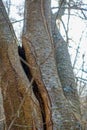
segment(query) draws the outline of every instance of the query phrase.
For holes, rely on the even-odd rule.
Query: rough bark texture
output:
[[[77,87],[75,81],[75,79],[72,66],[71,67],[70,57],[68,52],[68,48],[66,43],[62,38],[60,35],[60,34],[57,33],[56,35],[58,35],[58,39],[55,40],[59,40],[54,44],[56,44],[55,47],[56,48],[55,51],[56,60],[58,72],[59,76],[62,86],[65,97],[72,102],[73,106],[75,107],[74,109],[76,108],[77,113],[81,114],[80,107],[79,96],[78,98]]]
[[[75,84],[75,79],[72,66],[71,64],[70,55],[69,55],[67,43],[65,42],[58,29],[56,25],[55,19],[57,14],[53,14],[55,15],[52,14],[52,26],[53,37],[55,49],[55,57],[56,61],[57,69],[61,83],[63,91],[65,96],[69,102],[71,106],[71,108],[73,112],[76,119],[74,119],[74,124],[72,124],[76,127],[78,127],[78,120],[80,124],[81,122],[81,116],[80,103],[78,94],[77,89],[76,82]]]
[[[0,85],[2,90],[3,98],[3,103],[5,112],[7,129],[10,130],[26,130],[24,129],[31,130],[37,130],[38,127],[38,130],[42,130],[43,128],[42,120],[42,116],[40,108],[38,101],[35,97],[32,88],[32,83],[30,86],[30,83],[24,72],[22,67],[20,61],[18,54],[18,49],[14,32],[9,20],[2,2],[0,1],[0,41],[0,76],[1,80]]]
[[[32,75],[34,78],[36,85],[35,88],[36,86],[38,87],[34,90],[37,91],[37,90],[35,90],[37,89],[38,89],[41,96],[41,99],[37,97],[39,96],[37,94],[36,96],[37,98],[40,104],[42,103],[40,102],[43,102],[43,105],[41,105],[41,109],[43,113],[45,123],[44,121],[43,124],[43,125],[46,124],[46,129],[51,130],[52,130],[52,123],[51,119],[52,121],[51,116],[51,106],[47,91],[43,82],[42,81],[41,73],[36,61],[36,59],[32,53],[31,50],[32,48],[30,46],[28,41],[23,38],[23,42],[24,48],[26,52],[25,52],[27,60],[29,64],[30,66],[31,64],[31,66],[30,70]],[[41,100],[42,99],[42,101]]]
[[[54,49],[51,30],[51,19],[50,0],[26,0],[25,5],[25,17],[23,33],[23,46],[24,47],[20,48],[24,57],[20,54],[20,49],[18,54],[17,40],[11,24],[7,15],[4,7],[2,1],[0,1],[0,57],[0,84],[2,92],[3,98],[3,104],[5,112],[7,128],[5,129],[12,130],[53,130],[76,130],[76,129],[73,124],[74,122],[74,118],[72,110],[72,107],[69,102],[65,97],[63,94],[62,87],[60,82],[61,78],[61,77],[60,73],[58,77],[58,75],[56,63],[54,55],[55,47]],[[66,83],[65,80],[62,84],[62,85]],[[27,60],[28,63],[27,63],[23,60]],[[63,74],[65,72],[62,72],[62,76]],[[20,56],[21,58],[19,58],[19,54]]]
[[[37,84],[39,89],[40,89],[41,85],[40,82],[45,85],[43,88],[46,87],[47,90],[50,96],[52,107],[51,109],[52,111],[53,129],[56,130],[58,129],[65,130],[73,129],[73,116],[72,112],[71,107],[64,96],[63,93],[59,79],[57,71],[56,64],[54,56],[54,51],[52,38],[51,31],[51,19],[50,4],[50,0],[46,1],[41,0],[33,1],[28,1],[26,0],[25,5],[25,18],[23,34],[23,47],[24,47],[27,60],[27,61],[31,67],[31,72],[33,77],[34,75],[34,78]],[[38,72],[40,73],[35,72],[35,68],[39,68]],[[44,104],[46,104],[46,100],[44,100]],[[47,130],[49,130],[49,128],[47,125]],[[46,114],[48,113],[45,110]],[[37,63],[37,67],[36,65]],[[42,92],[41,93],[42,95]],[[50,117],[49,118],[50,120]]]

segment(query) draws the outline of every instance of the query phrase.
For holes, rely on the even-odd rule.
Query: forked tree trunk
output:
[[[70,103],[68,101],[63,94],[62,88],[58,75],[55,58],[54,55],[54,49],[51,30],[51,19],[50,0],[26,0],[25,5],[25,17],[23,33],[23,48],[19,48],[19,55],[18,53],[17,40],[11,24],[9,20],[4,7],[2,1],[0,1],[0,15],[0,71],[1,80],[0,85],[2,90],[4,106],[7,127],[6,130],[62,130],[68,130],[73,129],[73,122],[75,121],[71,107]],[[20,51],[24,51],[23,52],[22,56]],[[21,57],[18,56],[20,55]],[[21,58],[21,63],[20,61]],[[27,61],[28,63],[25,62]]]
[[[43,92],[42,89],[47,89],[47,90],[49,94],[52,106],[50,109],[51,109],[52,113],[53,129],[56,130],[58,129],[65,130],[73,129],[74,128],[74,124],[77,119],[74,118],[70,103],[68,102],[67,101],[63,94],[63,93],[60,81],[58,76],[55,59],[54,56],[54,52],[55,50],[53,45],[51,27],[51,19],[50,0],[46,1],[47,0],[28,1],[26,0],[25,5],[25,17],[23,33],[23,48],[24,48],[27,61],[29,64],[31,73],[34,78],[38,88],[39,92],[41,93],[42,99],[43,102],[45,107],[43,108],[45,113],[45,118],[46,126],[47,130],[49,130],[48,122],[48,118],[46,117],[49,117],[49,121],[51,117],[50,115],[48,116],[47,108],[46,106],[47,102],[46,97],[43,96]],[[40,103],[39,99],[38,100]]]

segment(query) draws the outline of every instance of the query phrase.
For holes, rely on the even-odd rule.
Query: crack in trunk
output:
[[[41,95],[41,93],[37,84],[35,81],[35,79],[32,85],[33,87],[33,91],[35,95],[35,96],[37,99],[39,103],[41,111],[41,113],[43,121],[43,126],[44,130],[47,130],[46,125],[46,116],[44,103],[43,99]],[[33,77],[30,70],[29,66],[28,66],[22,61],[21,60],[21,64],[24,71],[26,75],[29,80],[30,81],[31,81]],[[19,55],[23,60],[27,62],[25,54],[25,51],[23,47],[18,46],[18,51]]]

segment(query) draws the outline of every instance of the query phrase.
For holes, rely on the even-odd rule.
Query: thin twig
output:
[[[68,6],[70,7],[62,7],[62,9],[67,9],[80,10],[87,11],[87,9],[85,8],[78,7],[72,6]],[[58,7],[54,7],[50,8],[53,10],[54,9],[59,9],[61,7],[56,6]]]
[[[32,66],[27,62],[20,56],[20,60],[26,65],[30,68],[32,68],[36,70],[38,68],[36,68]]]

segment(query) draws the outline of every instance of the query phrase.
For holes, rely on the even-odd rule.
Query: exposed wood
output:
[[[31,69],[30,70],[32,74],[32,76],[33,76],[36,83],[42,99],[43,103],[43,108],[40,109],[43,111],[45,119],[45,122],[43,122],[44,124],[42,125],[46,124],[46,129],[48,130],[52,130],[52,126],[51,111],[51,104],[49,98],[49,96],[47,92],[46,88],[42,79],[40,70],[37,64],[36,59],[33,54],[31,50],[32,50],[32,48],[30,44],[26,38],[24,36],[23,39],[23,46],[25,50],[26,57],[29,64],[32,65]],[[38,101],[40,100],[39,98]]]

